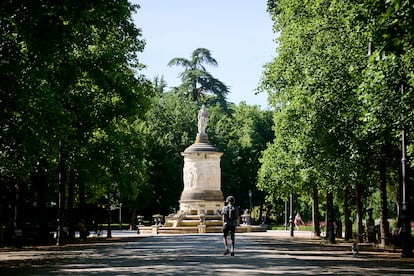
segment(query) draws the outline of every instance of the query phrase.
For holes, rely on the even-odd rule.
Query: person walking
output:
[[[294,220],[294,223],[297,231],[299,230],[299,226],[302,224],[304,224],[304,223],[300,215],[300,213],[297,213]]]
[[[235,244],[235,236],[236,226],[238,225],[239,215],[238,209],[235,205],[235,198],[232,196],[228,196],[226,199],[226,205],[223,207],[222,212],[223,234],[223,239],[225,250],[224,255],[228,255],[230,252],[231,256],[234,256]],[[231,247],[229,250],[227,237],[230,233],[231,243]]]

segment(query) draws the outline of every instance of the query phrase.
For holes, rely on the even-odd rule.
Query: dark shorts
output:
[[[227,237],[230,232],[230,237],[233,239],[235,235],[235,233],[236,227],[232,225],[226,224],[223,227],[223,231],[224,237]]]

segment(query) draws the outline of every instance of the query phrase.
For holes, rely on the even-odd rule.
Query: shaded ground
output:
[[[231,275],[235,274],[250,275],[329,275],[414,275],[414,259],[402,259],[399,252],[394,252],[375,250],[361,250],[359,257],[353,257],[348,244],[320,245],[321,241],[302,238],[289,238],[256,233],[258,234],[238,234],[236,256],[223,256],[223,247],[220,234],[159,236],[127,239],[107,243],[75,245],[40,247],[8,252],[0,252],[0,275],[7,275],[116,275],[145,274],[184,275]]]

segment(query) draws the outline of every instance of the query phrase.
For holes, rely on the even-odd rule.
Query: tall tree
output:
[[[224,194],[232,194],[238,198],[238,204],[245,209],[249,209],[249,190],[253,193],[252,200],[253,205],[257,206],[261,206],[264,201],[263,196],[256,187],[257,179],[257,172],[260,166],[259,160],[268,142],[272,141],[273,137],[273,133],[271,128],[272,120],[272,112],[267,110],[262,110],[257,106],[250,106],[243,102],[238,105],[230,105],[229,112],[224,112],[217,106],[210,108],[210,120],[209,135],[213,144],[226,152],[222,158],[222,189]]]
[[[377,150],[381,158],[380,169],[381,190],[386,190],[387,171],[399,171],[392,161],[401,156],[400,142],[394,137],[405,136],[400,132],[404,133],[411,128],[414,116],[413,107],[413,70],[413,40],[414,34],[413,21],[414,9],[409,0],[387,2],[367,1],[363,5],[365,12],[361,17],[369,28],[368,34],[370,41],[370,56],[368,65],[364,71],[364,77],[359,88],[360,97],[363,102],[365,127],[364,131],[381,150]],[[412,217],[403,224],[403,236],[409,240],[410,247],[403,246],[403,254],[412,255],[411,235],[406,233],[410,230],[409,223]],[[386,219],[382,214],[382,242],[384,245],[387,227]],[[382,211],[386,210],[386,204],[387,198],[381,195]],[[410,195],[406,198],[401,200],[408,204],[405,209],[409,207]],[[411,132],[408,137],[413,137]]]
[[[278,40],[278,55],[272,62],[266,65],[261,87],[269,93],[270,101],[275,108],[274,126],[276,139],[269,149],[269,156],[265,153],[261,173],[261,184],[271,196],[281,187],[278,183],[284,183],[285,191],[293,189],[299,193],[303,192],[311,194],[313,186],[318,182],[318,188],[328,191],[329,199],[333,195],[343,195],[337,191],[349,178],[355,168],[352,157],[352,149],[357,142],[353,137],[353,130],[358,127],[359,110],[355,108],[357,99],[354,91],[359,82],[358,78],[350,74],[351,69],[359,71],[366,61],[364,49],[366,42],[354,22],[358,15],[355,11],[355,5],[344,1],[322,1],[317,2],[287,1],[268,1],[270,12],[275,23],[275,31],[280,33]],[[277,167],[271,161],[275,159],[280,163]],[[328,210],[328,214],[333,214],[333,210]],[[274,184],[268,188],[269,181]],[[317,182],[308,180],[310,179],[317,179]],[[270,155],[277,153],[276,158]]]
[[[65,1],[57,3],[53,1],[44,0],[40,1],[2,1],[1,6],[1,33],[4,38],[1,43],[1,70],[4,83],[1,88],[1,97],[5,104],[1,114],[1,184],[9,182],[29,184],[30,176],[40,170],[47,170],[49,174],[50,191],[46,200],[55,202],[57,187],[56,173],[59,140],[62,144],[66,168],[70,169],[68,176],[76,180],[69,182],[83,187],[87,184],[81,176],[84,172],[93,171],[94,157],[89,154],[89,141],[95,133],[105,129],[114,122],[118,122],[136,116],[141,119],[149,106],[149,98],[152,90],[147,80],[137,73],[141,66],[138,60],[138,53],[142,51],[145,44],[140,38],[142,32],[133,25],[131,14],[138,8],[125,0],[83,2],[81,1]],[[118,155],[115,150],[108,155]],[[29,193],[32,185],[27,185]],[[43,168],[36,166],[39,162]],[[48,189],[38,188],[43,191]]]
[[[180,66],[184,67],[184,71],[180,75],[182,82],[178,89],[185,95],[189,97],[194,101],[199,102],[206,102],[207,100],[211,101],[215,99],[221,103],[223,107],[226,107],[226,97],[229,92],[229,90],[227,86],[219,80],[213,77],[206,69],[205,65],[216,66],[219,64],[217,62],[212,56],[209,50],[202,48],[194,50],[190,59],[182,58],[180,57],[172,59],[168,64],[170,66]],[[213,99],[208,99],[207,94],[214,95]]]

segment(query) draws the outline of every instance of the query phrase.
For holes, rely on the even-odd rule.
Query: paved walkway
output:
[[[358,257],[353,257],[348,245],[322,245],[320,240],[312,239],[311,232],[295,232],[295,238],[289,237],[289,232],[281,231],[269,231],[265,233],[241,233],[236,236],[236,256],[223,256],[223,247],[221,234],[173,235],[163,235],[139,237],[133,232],[125,231],[119,232],[113,231],[114,240],[110,243],[90,243],[73,245],[27,248],[23,250],[8,252],[0,252],[0,275],[129,275],[134,274],[159,275],[312,275],[414,275],[414,260],[408,259],[401,259],[399,253],[375,251],[362,251]]]

